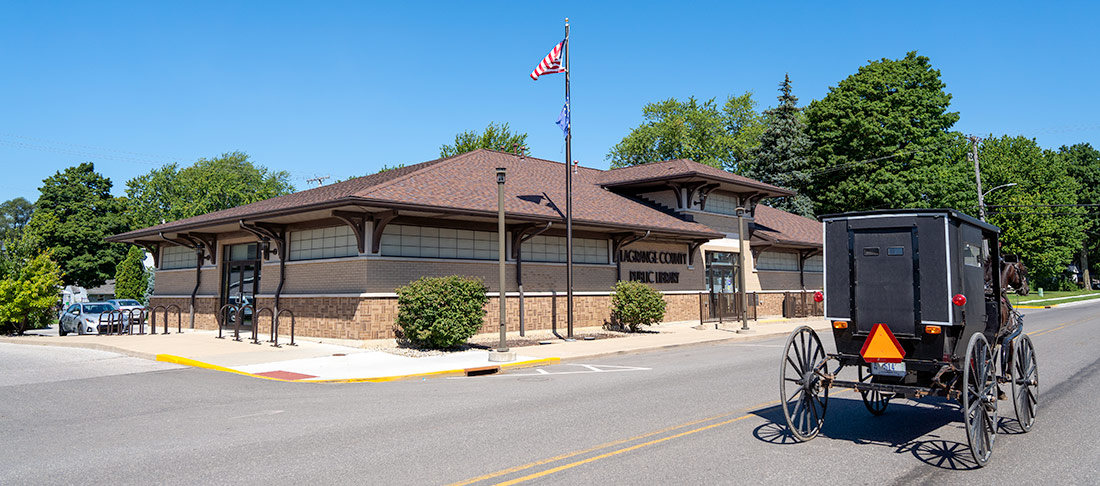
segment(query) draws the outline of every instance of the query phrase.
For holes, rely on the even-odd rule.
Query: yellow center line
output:
[[[1027,333],[1027,335],[1037,337],[1051,332],[1056,331],[1069,326],[1073,325],[1075,323],[1066,323],[1068,324],[1063,324],[1054,328],[1049,329],[1041,331],[1034,331],[1030,333]]]
[[[740,413],[744,410],[753,410],[778,404],[778,400],[751,406],[737,411],[725,413],[672,426],[644,434],[605,443],[589,448],[568,453],[487,474],[459,482],[450,484],[449,486],[464,486],[546,464],[626,443],[702,423],[727,417]]]
[[[512,485],[552,474],[558,472],[602,459],[648,446],[725,425],[751,417],[754,414],[747,414],[729,420],[686,431],[673,435],[609,452],[604,454],[538,472],[530,475],[504,482],[498,483],[495,486],[505,486]]]

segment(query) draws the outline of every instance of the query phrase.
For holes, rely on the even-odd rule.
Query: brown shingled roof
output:
[[[420,208],[485,216],[495,215],[497,210],[495,168],[504,167],[508,172],[505,188],[505,209],[509,217],[523,217],[534,220],[560,220],[565,213],[564,163],[483,149],[452,157],[392,170],[377,174],[164,224],[111,237],[115,241],[168,232],[182,231],[242,219],[255,219],[293,212],[352,204],[371,206]],[[573,218],[576,224],[629,228],[690,237],[720,237],[719,233],[703,225],[681,219],[600,187],[599,182],[603,171],[580,167],[573,178],[574,190]]]
[[[756,206],[752,236],[776,244],[781,244],[797,246],[823,247],[822,223],[815,220],[770,207],[762,205]]]
[[[610,187],[628,185],[672,179],[695,177],[710,179],[753,188],[778,196],[794,195],[792,191],[751,179],[687,159],[677,159],[667,161],[650,163],[615,169],[603,172],[600,179],[600,184],[606,187]]]

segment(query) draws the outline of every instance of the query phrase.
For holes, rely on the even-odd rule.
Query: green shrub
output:
[[[666,304],[661,294],[649,286],[639,282],[618,281],[615,286],[612,296],[611,313],[612,320],[621,327],[626,327],[632,332],[637,332],[642,325],[653,325],[662,322],[666,309]]]
[[[456,276],[442,277],[424,277],[397,289],[399,310],[396,323],[404,337],[414,345],[437,349],[450,348],[466,342],[482,326],[488,300],[485,283],[478,279]]]

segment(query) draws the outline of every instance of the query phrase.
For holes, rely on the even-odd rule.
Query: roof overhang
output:
[[[459,216],[475,220],[496,221],[497,212],[440,206],[435,206],[348,196],[339,200],[272,211],[222,217],[199,222],[176,224],[169,223],[107,237],[106,241],[131,243],[151,238],[159,239],[161,233],[170,236],[182,233],[200,231],[208,233],[226,233],[240,231],[240,221],[279,224],[288,224],[330,218],[333,210],[358,211],[368,214],[397,209],[401,215],[426,217]],[[680,230],[637,224],[616,224],[573,218],[574,225],[610,232],[634,231],[639,232],[650,232],[653,237],[680,239],[721,238],[724,234],[713,231],[698,231]],[[529,222],[533,223],[560,222],[561,218],[549,217],[545,215],[508,212],[505,219],[511,222]]]

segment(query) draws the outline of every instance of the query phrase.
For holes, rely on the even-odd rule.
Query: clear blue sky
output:
[[[643,104],[670,97],[720,97],[752,90],[763,108],[774,105],[777,85],[788,72],[803,104],[826,95],[828,89],[871,59],[898,58],[915,49],[941,70],[963,133],[1025,134],[1048,148],[1084,141],[1100,147],[1100,36],[1097,29],[1100,7],[1086,2],[1002,2],[964,5],[956,2],[722,2],[693,4],[685,2],[438,2],[5,2],[0,19],[0,168],[0,201],[20,195],[34,201],[42,179],[68,166],[90,160],[122,190],[126,180],[169,161],[189,162],[233,150],[247,151],[261,165],[290,171],[299,190],[315,174],[340,178],[371,173],[384,165],[432,160],[457,132],[498,121],[528,133],[533,156],[561,160],[565,147],[555,122],[563,100],[562,74],[531,81],[527,74],[561,37],[564,16],[572,22],[574,158],[587,166],[606,167],[606,151],[640,122]]]

